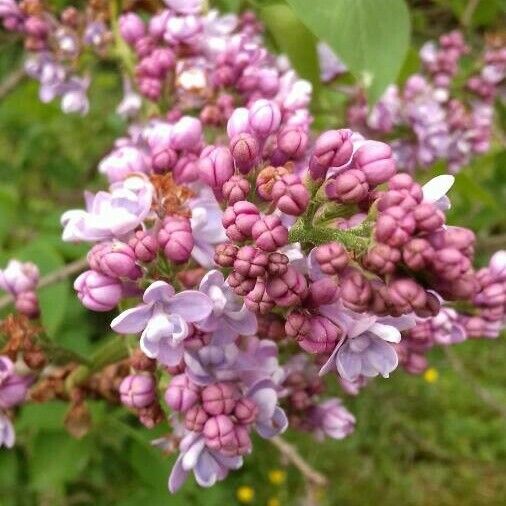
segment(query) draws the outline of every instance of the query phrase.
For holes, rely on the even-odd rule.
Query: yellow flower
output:
[[[269,471],[268,476],[269,481],[274,485],[280,485],[284,483],[286,479],[286,473],[284,470],[280,469],[273,469]]]
[[[254,500],[255,492],[253,488],[249,486],[240,486],[236,491],[236,496],[239,502],[244,503],[250,503]]]
[[[427,383],[435,383],[438,379],[439,375],[438,371],[434,368],[429,368],[425,371],[424,376],[424,378]]]
[[[275,497],[270,497],[267,502],[267,506],[281,506],[281,503],[279,499]]]

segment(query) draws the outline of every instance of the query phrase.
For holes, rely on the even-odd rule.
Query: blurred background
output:
[[[296,444],[309,463],[328,477],[329,487],[312,492],[311,502],[323,505],[506,505],[506,345],[504,339],[470,341],[449,350],[437,349],[430,354],[430,367],[422,376],[409,376],[399,369],[390,379],[373,381],[357,398],[345,398],[345,403],[358,419],[356,432],[346,440],[316,444],[309,435],[296,434]],[[150,440],[164,432],[141,429],[133,417],[97,402],[91,405],[93,424],[87,436],[77,441],[64,430],[65,404],[26,405],[19,413],[16,424],[18,443],[13,451],[0,450],[0,506],[57,505],[224,505],[247,504],[271,506],[295,505],[307,492],[299,472],[284,462],[275,448],[265,441],[255,440],[255,450],[242,469],[207,491],[200,489],[190,481],[177,496],[169,496],[165,485],[173,459],[150,447]],[[45,274],[83,255],[87,248],[61,243],[59,217],[65,209],[82,206],[82,188],[100,188],[96,165],[127,126],[114,112],[121,97],[121,83],[113,65],[99,64],[90,90],[90,115],[83,117],[62,114],[57,103],[43,105],[38,98],[38,85],[22,74],[23,52],[18,41],[2,32],[0,36],[0,266],[13,257],[35,261]],[[448,222],[473,228],[478,238],[478,263],[506,244],[506,152],[499,138],[491,150],[460,172],[451,195],[453,206]],[[486,35],[503,31],[506,3],[502,0],[468,0],[414,1],[409,2],[413,30],[411,59],[422,42],[461,25],[463,14],[471,2],[476,4],[465,30],[470,42],[479,45]],[[68,281],[40,291],[45,324],[59,343],[83,354],[90,354],[108,327],[109,315],[94,314],[81,307]],[[321,112],[315,107],[315,123],[319,126],[346,127],[338,100]],[[226,10],[239,9],[242,1],[210,2]],[[506,109],[498,109],[499,132],[506,122]],[[440,165],[423,174],[422,179],[445,170]],[[251,2],[246,6],[253,8],[270,2]],[[58,0],[54,6],[79,3]],[[320,103],[333,100],[323,94]],[[267,33],[275,50],[275,38]]]

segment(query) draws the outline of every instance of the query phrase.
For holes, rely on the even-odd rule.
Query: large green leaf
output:
[[[310,81],[313,85],[315,92],[320,85],[319,72],[319,67],[316,46],[316,39],[312,33],[299,20],[291,7],[284,3],[273,3],[261,7],[259,11],[262,18],[280,51],[287,55],[290,59],[293,66],[300,76]]]
[[[328,43],[346,64],[350,70],[366,89],[369,100],[372,104],[380,98],[386,87],[396,79],[403,63],[409,46],[410,30],[409,10],[403,0],[286,0],[292,6],[302,22],[319,38]]]

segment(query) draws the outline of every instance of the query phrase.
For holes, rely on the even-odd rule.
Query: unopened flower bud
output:
[[[285,127],[277,134],[277,145],[279,150],[289,159],[296,160],[302,157],[305,152],[308,140],[308,136],[302,129],[295,127]]]
[[[300,304],[307,294],[308,288],[305,276],[299,272],[294,267],[289,266],[286,272],[280,276],[270,278],[267,283],[267,292],[277,305],[284,307],[288,307],[293,305]]]
[[[407,313],[417,308],[423,308],[426,303],[426,294],[423,288],[415,281],[409,278],[404,278],[400,279],[397,279],[391,282],[388,286],[389,297],[392,304],[400,308],[403,313]]]
[[[309,287],[309,291],[307,299],[305,302],[308,306],[316,307],[330,304],[336,301],[339,294],[339,287],[337,281],[333,278],[326,276],[311,283]]]
[[[303,340],[307,337],[311,330],[311,325],[310,318],[304,312],[298,311],[291,311],[288,315],[286,319],[285,326],[285,331],[287,336],[299,341]]]
[[[341,283],[340,295],[344,306],[354,311],[359,312],[366,311],[372,295],[372,290],[369,282],[359,271],[355,270],[348,274],[347,274]]]
[[[198,162],[198,170],[200,179],[212,188],[216,190],[221,190],[223,184],[231,178],[234,173],[234,168],[233,159],[229,149],[224,147],[215,147],[207,152]]]
[[[155,398],[155,384],[153,375],[141,374],[126,376],[122,381],[119,387],[119,390],[121,401],[125,406],[133,408],[141,408],[146,407],[154,402]]]
[[[203,407],[195,405],[186,412],[185,417],[185,425],[186,429],[195,432],[202,432],[205,424],[209,418],[209,416],[203,408]]]
[[[435,252],[430,243],[426,240],[422,238],[415,238],[410,240],[407,244],[405,244],[402,250],[402,254],[403,260],[407,267],[415,271],[417,271],[429,268],[434,257]]]
[[[284,274],[288,268],[289,261],[288,257],[284,254],[278,252],[274,252],[269,254],[268,259],[268,265],[267,269],[269,273],[274,276]]]
[[[199,394],[198,389],[185,374],[180,374],[172,378],[168,387],[165,393],[165,400],[168,406],[172,408],[173,410],[181,412],[186,412],[199,401]]]
[[[223,243],[216,246],[215,251],[214,260],[216,264],[222,267],[230,267],[233,265],[237,255],[238,247],[230,243]]]
[[[115,308],[119,302],[122,296],[122,287],[121,283],[118,279],[110,277],[98,272],[92,270],[88,270],[81,274],[74,282],[74,287],[77,292],[78,297],[84,306],[93,311],[109,311]]]
[[[373,272],[383,275],[392,273],[396,270],[398,262],[400,261],[401,255],[399,250],[383,243],[377,243],[367,252],[362,261],[364,267]]]
[[[255,403],[251,399],[247,398],[242,398],[237,401],[234,409],[233,414],[239,423],[246,425],[248,425],[254,422],[258,413],[258,409]]]
[[[256,283],[255,279],[243,276],[237,272],[232,272],[227,278],[227,283],[233,290],[237,295],[242,296],[246,296],[254,287]]]
[[[364,173],[366,180],[370,187],[374,187],[387,181],[395,174],[396,170],[395,163],[392,154],[392,149],[388,144],[381,142],[369,140],[362,145],[353,156],[353,161],[354,167]]]
[[[416,222],[416,227],[419,231],[428,232],[432,232],[440,228],[444,224],[445,218],[444,213],[432,204],[423,202],[413,209],[413,216]]]
[[[325,192],[329,199],[344,203],[356,203],[365,199],[368,193],[369,189],[366,179],[366,177],[362,171],[355,169],[350,169],[338,175],[334,178],[329,179],[326,183],[325,188]]]
[[[281,113],[278,106],[275,103],[265,99],[260,99],[253,103],[249,110],[249,123],[251,130],[261,138],[265,138],[277,131],[281,120]]]
[[[309,193],[305,185],[301,182],[300,177],[294,174],[289,174],[276,181],[273,186],[271,196],[277,207],[284,213],[294,216],[298,216],[304,212],[308,205],[310,197]]]
[[[134,13],[130,12],[120,16],[119,21],[119,27],[120,33],[123,38],[128,44],[133,45],[145,34],[145,27],[144,23],[140,17]]]
[[[172,169],[175,165],[177,161],[177,155],[173,148],[168,147],[160,146],[154,150],[151,159],[151,164],[155,172],[159,174],[163,174],[167,172]]]
[[[143,230],[135,232],[129,241],[129,244],[132,249],[137,260],[143,262],[151,262],[157,255],[159,245],[157,240],[153,233]]]
[[[268,166],[260,171],[257,177],[256,184],[257,193],[263,200],[270,201],[272,200],[272,192],[274,184],[283,177],[290,174],[289,170],[283,166],[276,167],[272,166]]]
[[[252,135],[248,133],[242,133],[232,138],[229,145],[232,156],[238,169],[245,174],[249,172],[254,166],[258,158],[260,149],[257,139]]]
[[[259,211],[255,205],[246,201],[239,201],[226,209],[223,215],[222,222],[226,230],[227,237],[231,240],[241,242],[251,237],[253,225],[259,220]]]
[[[39,316],[40,312],[39,304],[37,295],[33,290],[28,292],[23,292],[17,295],[15,299],[15,307],[18,312],[25,315],[29,318],[36,318]]]
[[[238,175],[234,175],[227,181],[223,185],[222,189],[223,197],[227,200],[228,205],[232,205],[240,201],[244,201],[247,199],[250,189],[250,185],[247,179],[242,176]]]
[[[310,320],[310,332],[301,340],[299,340],[299,344],[304,351],[314,354],[325,353],[329,353],[334,350],[338,339],[343,334],[342,330],[329,320],[323,316],[313,316]]]
[[[158,241],[166,257],[170,260],[176,263],[185,263],[190,257],[194,244],[190,221],[188,218],[177,216],[168,216],[163,221],[162,227],[158,233]]]
[[[204,426],[203,432],[207,446],[212,449],[219,450],[232,446],[234,441],[234,424],[230,417],[221,413],[220,415],[209,418]]]
[[[398,206],[389,208],[380,214],[377,221],[375,231],[376,239],[393,247],[398,247],[403,245],[409,240],[415,229],[416,224],[412,214],[408,211]]]
[[[238,393],[233,385],[229,383],[219,382],[221,383],[215,383],[205,387],[202,391],[202,406],[208,415],[213,416],[223,414],[230,414],[233,410],[236,404],[236,400],[238,396]]]
[[[254,287],[246,296],[244,300],[246,307],[255,313],[260,314],[268,314],[272,310],[274,306],[274,302],[267,292],[265,282],[262,278],[257,279]]]
[[[234,270],[246,277],[254,278],[263,276],[265,274],[268,263],[268,258],[266,253],[252,246],[247,245],[238,250],[233,266]]]
[[[264,216],[255,222],[252,227],[252,235],[256,246],[265,251],[270,252],[282,247],[286,245],[288,241],[288,231],[285,226],[283,226],[279,217],[271,214],[271,215]]]
[[[314,251],[314,256],[320,267],[320,268],[325,274],[332,275],[336,274],[347,266],[349,262],[349,255],[344,246],[336,242],[332,242],[317,247]]]
[[[322,178],[330,167],[340,167],[348,163],[352,157],[353,147],[351,139],[352,131],[343,129],[341,130],[329,130],[320,135],[316,141],[313,153],[310,160],[309,170],[313,179],[317,179]]]

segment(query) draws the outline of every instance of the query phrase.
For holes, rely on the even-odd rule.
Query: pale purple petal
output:
[[[174,288],[169,284],[163,281],[154,281],[145,291],[143,296],[143,300],[146,304],[161,301],[167,302],[174,296],[175,292]]]
[[[396,343],[399,343],[401,339],[401,334],[399,330],[394,327],[375,322],[368,330],[385,341]]]
[[[178,457],[172,469],[168,482],[168,488],[171,493],[175,493],[182,486],[186,480],[188,476],[189,472],[183,469],[182,464],[183,455],[181,453]]]
[[[152,306],[143,304],[133,308],[126,310],[116,317],[113,320],[110,325],[114,331],[123,334],[135,334],[144,330],[152,314]]]
[[[213,309],[213,305],[211,300],[207,295],[195,290],[187,290],[173,296],[167,305],[171,313],[177,314],[183,317],[188,322],[196,322],[203,320],[209,316]]]
[[[337,354],[336,358],[336,362],[338,373],[345,379],[349,381],[353,381],[357,379],[361,373],[362,364],[361,363],[362,361],[360,355],[351,351],[348,344],[347,344],[341,348]]]

